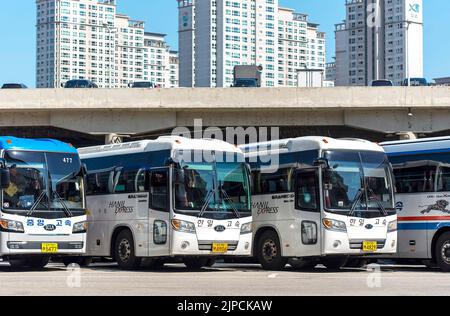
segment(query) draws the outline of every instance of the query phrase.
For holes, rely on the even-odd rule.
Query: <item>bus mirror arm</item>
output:
[[[166,159],[165,162],[165,166],[170,167],[175,166],[176,164],[176,163],[172,157],[170,157]]]
[[[318,158],[314,160],[314,166],[317,167],[326,169],[330,169],[330,167],[328,159],[324,158]]]

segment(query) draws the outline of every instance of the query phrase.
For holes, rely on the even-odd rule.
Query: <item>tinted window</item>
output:
[[[114,192],[117,193],[128,193],[145,192],[146,188],[145,187],[145,182],[146,174],[145,169],[141,169],[137,170],[120,170],[116,186]]]
[[[87,194],[90,195],[109,194],[112,192],[113,180],[113,170],[109,171],[105,171],[96,173],[92,173],[88,174],[87,179]]]
[[[424,167],[403,168],[394,170],[395,177],[396,183],[396,187],[397,193],[413,193],[432,192],[436,191],[434,186],[436,177],[436,167],[430,166],[422,166]]]
[[[167,170],[162,170],[156,171],[151,172],[150,177],[150,207],[155,210],[169,211],[168,202],[168,174]]]
[[[438,192],[449,192],[450,190],[450,168],[448,167],[443,167],[441,170],[441,174],[438,181]]]
[[[293,182],[294,168],[290,167],[291,168],[284,168],[280,169],[275,173],[261,173],[260,171],[256,171],[252,172],[253,180],[254,181],[253,192],[255,194],[269,194],[276,193],[293,192]]]
[[[135,88],[151,88],[153,87],[153,83],[149,82],[137,82],[133,83],[132,87]]]
[[[297,208],[302,210],[319,211],[318,202],[319,201],[318,194],[318,186],[316,172],[312,170],[312,171],[299,172],[297,175],[297,187],[296,194]]]

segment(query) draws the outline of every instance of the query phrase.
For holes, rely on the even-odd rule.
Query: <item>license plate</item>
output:
[[[363,251],[368,252],[376,252],[377,250],[377,242],[369,241],[364,241],[363,244]]]
[[[58,244],[56,243],[42,243],[41,246],[41,252],[44,253],[57,253],[58,251]]]
[[[213,244],[212,247],[212,252],[215,253],[226,253],[228,250],[228,244]]]

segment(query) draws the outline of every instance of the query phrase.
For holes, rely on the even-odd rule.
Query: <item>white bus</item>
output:
[[[86,216],[84,183],[85,169],[82,165],[77,151],[72,145],[49,139],[24,139],[12,137],[0,137],[0,182],[1,194],[0,223],[0,258],[9,262],[12,267],[23,266],[34,268],[43,268],[48,262],[51,256],[81,255],[85,252],[86,242]]]
[[[249,170],[242,153],[236,146],[217,140],[196,140],[179,137],[162,137],[158,139],[80,149],[82,160],[88,167],[87,192],[89,232],[87,246],[87,256],[114,258],[122,269],[134,269],[140,266],[144,258],[147,264],[157,265],[176,260],[182,260],[188,268],[197,269],[208,264],[214,257],[229,256],[249,256],[251,252],[252,226]]]
[[[439,137],[441,138],[421,139],[417,140],[388,142],[382,144],[394,169],[396,184],[396,205],[399,223],[399,248],[397,258],[402,259],[409,259],[429,265],[437,264],[443,271],[450,272],[450,137]]]
[[[348,139],[340,140],[323,137],[304,137],[273,142],[247,145],[241,147],[252,170],[253,186],[252,198],[254,229],[254,254],[265,269],[274,270],[282,269],[288,262],[296,268],[310,268],[321,262],[330,269],[337,269],[343,266],[349,258],[365,257],[369,255],[396,253],[397,247],[397,218],[395,209],[392,170],[383,149],[379,146],[368,141]],[[269,167],[275,161],[279,162],[277,168]]]

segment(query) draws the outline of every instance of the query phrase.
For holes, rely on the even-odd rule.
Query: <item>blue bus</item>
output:
[[[49,139],[23,139],[12,137],[0,137],[0,193],[1,197],[0,220],[0,258],[8,262],[13,266],[24,266],[34,268],[43,268],[48,262],[51,256],[73,256],[82,255],[85,251],[87,223],[86,218],[85,188],[84,181],[86,169],[82,164],[77,151],[72,145]]]
[[[382,144],[394,169],[396,188],[396,205],[398,216],[398,259],[405,259],[422,263],[432,266],[437,264],[443,271],[450,272],[450,137],[434,138],[388,142]]]

